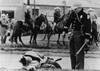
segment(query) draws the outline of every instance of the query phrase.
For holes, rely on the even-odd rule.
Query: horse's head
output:
[[[42,22],[45,22],[46,19],[44,14],[40,14],[40,19],[41,17]]]

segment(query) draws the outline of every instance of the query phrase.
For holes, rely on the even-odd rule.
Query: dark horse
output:
[[[17,21],[16,21],[13,27],[13,31],[11,36],[9,40],[9,42],[10,40],[12,44],[14,41],[17,45],[17,39],[19,36],[19,40],[24,46],[24,44],[21,38],[22,33],[25,29],[25,26],[23,25],[23,21],[19,20]]]
[[[62,33],[63,32],[68,33],[68,29],[66,28],[65,28],[67,23],[67,19],[68,20],[70,16],[70,12],[66,13],[68,14],[64,14],[60,20],[60,21],[55,27],[53,31],[52,28],[50,25],[48,20],[46,16],[45,15],[46,21],[47,26],[45,31],[47,32],[47,37],[48,41],[47,46],[49,46],[50,38],[52,35],[52,33],[53,35],[55,31],[58,35],[58,37],[57,44],[61,43],[59,42],[60,36]],[[66,37],[63,37],[63,44],[64,42],[64,38]],[[52,22],[51,21],[51,23],[52,23]]]
[[[37,17],[37,18],[32,21],[31,22],[31,26],[27,25],[29,24],[24,24],[24,22],[20,20],[16,21],[15,26],[14,24],[13,32],[10,39],[9,39],[13,44],[13,42],[17,43],[17,39],[19,36],[19,40],[24,46],[23,40],[22,42],[21,36],[23,32],[28,32],[30,29],[31,33],[29,44],[30,43],[36,44],[36,41],[37,35],[40,29],[40,27],[43,21],[44,23],[45,21],[45,19],[43,14],[41,14],[41,15]],[[34,35],[34,39],[33,37]],[[32,40],[33,38],[33,42]]]
[[[42,22],[45,22],[45,17],[42,13],[41,15],[36,18],[35,17],[34,25],[35,25],[32,31],[29,43],[32,44],[37,44],[36,40],[37,36],[38,32],[39,33]]]

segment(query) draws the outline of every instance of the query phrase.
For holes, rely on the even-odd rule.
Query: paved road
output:
[[[3,68],[14,69],[18,69],[22,67],[22,65],[18,62],[20,59],[22,55],[10,54],[0,54],[0,68],[5,67]],[[85,69],[94,70],[92,69],[99,70],[100,70],[100,58],[85,58]],[[62,57],[62,59],[63,60],[59,61],[59,63],[63,69],[71,69],[70,58],[68,57]],[[56,59],[56,58],[60,58],[56,56],[51,56]]]
[[[22,55],[20,54],[2,54],[1,52],[0,57],[0,68],[3,67],[14,69],[16,69],[21,68],[21,64],[18,62],[20,58]],[[86,57],[85,60],[85,69],[93,69],[100,70],[100,55],[99,54],[100,52],[97,51],[93,52],[88,52],[91,54],[87,54],[94,57]],[[59,62],[61,65],[63,69],[71,69],[71,66],[70,61],[69,54],[67,54],[68,56],[66,57],[63,56],[62,59],[63,57],[62,61]],[[38,45],[46,45],[47,41],[48,40],[42,41],[40,40],[42,39],[44,35],[42,34],[43,35],[38,35],[37,41],[38,39]],[[56,36],[53,36],[52,35],[51,40],[50,44],[54,46],[57,46],[56,42],[57,38],[57,34]],[[25,36],[27,37],[22,37],[22,41],[23,40],[25,44],[30,44],[28,43],[29,41],[29,36]],[[60,56],[53,56],[53,58],[58,58],[62,56]],[[8,36],[7,43],[8,44],[12,44],[8,41],[9,37]],[[68,40],[66,37],[66,42]],[[59,40],[62,41],[62,38]],[[63,48],[62,45],[61,48]],[[97,55],[94,54],[97,53]],[[3,48],[5,48],[4,46]]]
[[[37,40],[38,45],[42,44],[46,44],[47,43],[47,39],[46,38],[43,42],[42,40],[44,36],[44,34],[39,34],[38,33]],[[23,36],[22,39],[25,44],[29,44],[29,42],[30,36]],[[57,40],[57,36],[58,38],[57,34],[53,35],[51,37],[51,43],[55,44]],[[7,41],[6,44],[10,44],[9,39],[9,37],[7,37]],[[62,41],[62,37],[61,36],[60,41]],[[67,39],[68,41],[67,36],[65,40],[67,41]],[[18,42],[19,44],[21,43],[19,42]],[[1,36],[0,38],[1,39]],[[1,41],[0,42],[1,44]]]

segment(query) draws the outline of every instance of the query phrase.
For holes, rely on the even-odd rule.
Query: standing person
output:
[[[70,53],[71,65],[72,69],[84,69],[84,48],[81,47],[85,44],[83,43],[85,43],[89,41],[90,34],[91,28],[91,23],[88,22],[87,15],[84,11],[84,10],[81,6],[81,4],[77,4],[76,6],[75,4],[72,10],[72,12],[70,16],[69,21],[67,25],[69,28],[71,24],[73,26],[71,27],[73,30],[74,31],[69,33],[72,34],[70,41]],[[82,48],[81,50],[79,49]]]
[[[1,27],[0,28],[1,28],[0,32],[1,36],[1,44],[2,44],[6,43],[7,33],[8,23],[8,19],[7,15],[3,14],[1,16]]]

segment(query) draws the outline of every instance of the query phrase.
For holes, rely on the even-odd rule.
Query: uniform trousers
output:
[[[79,31],[74,31],[72,37],[70,41],[70,53],[71,65],[72,69],[84,69],[84,47],[80,52],[80,53],[76,55],[77,52],[81,47],[84,43],[84,37],[83,37],[81,32]]]

